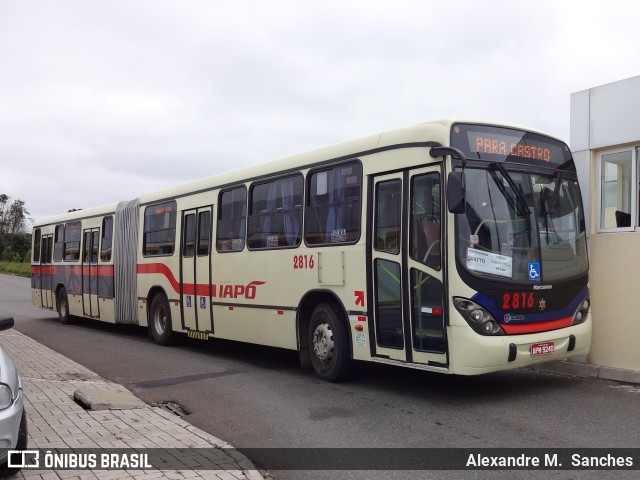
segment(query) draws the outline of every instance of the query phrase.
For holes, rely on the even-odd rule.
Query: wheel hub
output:
[[[162,334],[166,329],[167,320],[164,309],[162,308],[157,308],[155,314],[155,322],[154,322],[156,330],[159,334]]]
[[[325,323],[317,326],[313,336],[313,345],[316,356],[324,363],[329,363],[333,356],[334,350],[333,334],[329,325]]]

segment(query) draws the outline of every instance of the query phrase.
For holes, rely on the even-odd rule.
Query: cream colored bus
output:
[[[359,361],[370,361],[446,373],[479,374],[588,353],[591,338],[585,222],[575,166],[567,144],[545,135],[509,125],[443,120],[387,132],[144,195],[130,201],[68,213],[36,222],[33,236],[32,288],[34,305],[57,311],[62,324],[75,316],[148,327],[155,342],[167,346],[178,333],[197,339],[220,338],[297,350],[303,365],[311,365],[319,377],[333,382],[345,378]]]

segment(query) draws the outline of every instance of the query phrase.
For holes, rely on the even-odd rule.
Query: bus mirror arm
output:
[[[435,158],[441,156],[450,155],[452,159],[459,160],[462,165],[461,171],[453,171],[449,173],[447,185],[447,201],[449,212],[456,214],[461,214],[465,213],[465,195],[466,191],[465,184],[465,176],[466,158],[464,154],[458,149],[450,147],[432,147],[430,150],[431,157]]]

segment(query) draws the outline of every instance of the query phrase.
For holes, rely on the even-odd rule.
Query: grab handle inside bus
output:
[[[447,185],[447,201],[449,213],[460,214],[465,213],[465,176],[466,158],[464,154],[458,149],[450,147],[432,147],[429,154],[434,158],[441,156],[450,155],[453,159],[460,160],[462,167],[460,172],[453,171],[449,173]]]

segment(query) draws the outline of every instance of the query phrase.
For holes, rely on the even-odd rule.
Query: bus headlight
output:
[[[475,332],[482,335],[505,335],[501,327],[488,311],[473,301],[460,297],[454,297],[453,302],[455,307]]]
[[[590,307],[590,301],[588,297],[583,300],[574,314],[572,322],[572,325],[577,325],[583,323],[586,318],[588,311]]]

